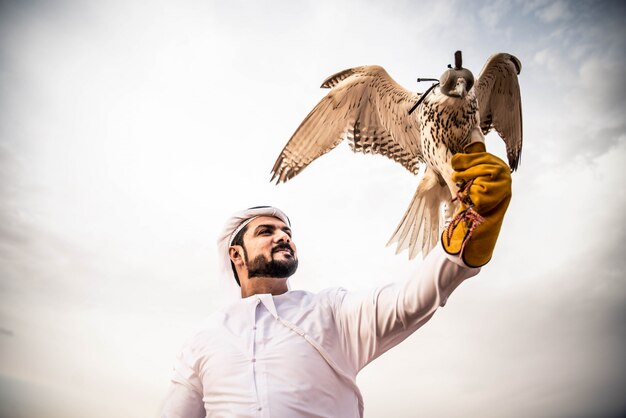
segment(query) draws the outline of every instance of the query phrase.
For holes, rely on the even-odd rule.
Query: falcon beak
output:
[[[459,77],[457,80],[455,87],[449,93],[450,97],[451,96],[462,98],[466,96],[467,92],[467,82],[464,77]]]

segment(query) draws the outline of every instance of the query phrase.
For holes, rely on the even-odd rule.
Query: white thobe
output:
[[[304,291],[290,291],[281,295],[260,294],[247,297],[212,315],[185,345],[175,364],[171,387],[163,411],[163,418],[255,417],[260,418],[330,417],[355,418],[363,416],[363,401],[356,383],[356,374],[372,360],[402,341],[431,318],[438,307],[444,305],[451,292],[464,280],[478,273],[479,269],[466,267],[458,257],[449,256],[438,245],[429,254],[418,272],[406,282],[394,283],[366,292],[350,292],[340,288],[328,289],[316,294]]]

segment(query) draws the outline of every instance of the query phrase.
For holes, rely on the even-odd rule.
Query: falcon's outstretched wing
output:
[[[419,98],[419,94],[407,91],[395,82],[381,66],[363,66],[342,71],[326,79],[321,88],[333,88],[306,117],[286,145],[276,161],[272,170],[272,180],[277,179],[277,183],[284,182],[295,176],[314,160],[331,150],[347,137],[353,151],[357,152],[382,154],[401,164],[415,175],[418,171],[422,157],[416,118],[409,115],[408,111]]]
[[[481,120],[481,129],[485,135],[493,127],[503,139],[506,145],[508,162],[512,170],[516,169],[520,161],[522,146],[522,122],[520,89],[517,76],[521,70],[521,62],[514,56],[503,52],[490,57],[481,72],[474,87],[478,103]]]

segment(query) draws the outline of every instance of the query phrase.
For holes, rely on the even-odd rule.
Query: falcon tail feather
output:
[[[424,258],[437,243],[443,226],[442,208],[443,204],[451,204],[451,194],[444,181],[439,179],[439,175],[429,168],[427,168],[420,182],[411,202],[398,226],[386,246],[397,242],[396,254],[405,249],[409,249],[409,258],[412,259],[421,252]]]

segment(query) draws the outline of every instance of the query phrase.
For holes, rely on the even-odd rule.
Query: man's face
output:
[[[244,248],[244,258],[248,271],[248,277],[263,277],[286,278],[294,274],[298,265],[297,253],[295,245],[291,239],[291,229],[279,219],[268,216],[261,216],[251,221],[243,238]]]

